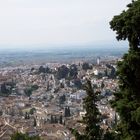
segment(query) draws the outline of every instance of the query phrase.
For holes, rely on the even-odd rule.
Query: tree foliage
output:
[[[31,108],[29,112],[32,116],[34,113],[35,111],[36,113],[36,109],[35,108]]]
[[[2,96],[7,96],[11,94],[12,93],[12,89],[15,88],[15,84],[16,86],[15,82],[11,81],[13,82],[5,82],[1,84],[0,89],[0,94],[4,95]]]
[[[63,124],[63,116],[61,114],[59,118],[59,123],[62,124]]]
[[[100,126],[101,120],[101,115],[97,107],[98,96],[98,92],[95,92],[90,81],[88,80],[86,85],[85,88],[87,95],[84,99],[83,104],[83,108],[85,109],[86,113],[84,117],[83,118],[82,122],[85,126],[85,132],[82,134],[80,134],[77,130],[73,129],[72,132],[75,135],[76,139],[77,140],[101,140],[101,139],[103,135],[103,131]]]
[[[58,68],[57,76],[59,80],[60,79],[67,78],[68,77],[69,69],[68,70],[67,66],[63,65],[62,66]]]
[[[69,107],[65,107],[64,114],[65,117],[70,117],[71,116],[70,109]]]
[[[33,91],[35,91],[40,87],[37,85],[32,85],[24,89],[24,92],[26,96],[30,97],[31,96]]]
[[[78,73],[78,69],[76,65],[74,64],[73,63],[70,67],[69,72],[69,76],[72,78],[76,78]]]
[[[11,140],[41,140],[39,136],[34,136],[30,137],[26,134],[23,134],[18,132],[16,133],[11,136]]]
[[[131,1],[133,2],[127,5],[127,10],[124,10],[120,15],[114,16],[113,20],[110,22],[111,28],[112,29],[114,30],[112,31],[116,31],[117,36],[117,40],[124,40],[128,39],[129,43],[131,49],[137,50],[139,45],[140,45],[140,0],[135,0],[137,1]]]
[[[37,122],[35,116],[34,119],[33,126],[36,127],[37,126]]]
[[[118,67],[119,85],[120,91],[116,93],[115,94],[115,99],[116,100],[112,101],[112,106],[115,107],[120,116],[120,122],[118,125],[117,130],[120,134],[121,132],[120,139],[123,140],[127,139],[134,140],[138,140],[140,137],[140,52],[138,52],[130,51],[129,54],[124,55],[123,59],[125,59],[123,61],[118,63]]]
[[[38,70],[39,73],[49,73],[50,72],[50,68],[48,67],[40,66]]]
[[[64,104],[66,100],[66,95],[65,94],[59,97],[59,102],[60,104]]]
[[[76,88],[81,89],[82,88],[82,84],[81,79],[77,78],[75,79],[74,80],[74,84]]]
[[[128,39],[130,48],[128,53],[123,56],[123,61],[119,62],[118,65],[118,73],[117,71],[119,78],[119,89],[120,89],[117,93],[113,94],[115,95],[115,99],[116,100],[112,101],[112,105],[120,115],[120,121],[117,126],[116,130],[120,140],[139,140],[140,138],[140,47],[139,49],[140,41],[140,0],[135,0],[137,1],[132,1],[132,3],[128,5],[127,6],[127,10],[122,12],[120,15],[114,17],[112,21],[110,22],[111,28],[115,31],[116,31],[118,41],[119,40],[124,40]]]
[[[85,116],[83,117],[83,121],[86,125],[86,131],[85,129],[88,139],[91,140],[96,140],[101,139],[102,133],[102,131],[100,127],[101,117],[101,116],[97,107],[98,96],[98,92],[95,92],[90,81],[87,81],[87,84],[85,88],[87,92],[87,96],[88,97],[84,98],[84,105],[83,107],[85,108],[86,112]]]
[[[32,90],[29,86],[28,88],[24,89],[25,95],[29,97],[32,95]]]
[[[56,115],[51,115],[51,119],[50,122],[51,124],[58,123],[58,119]]]
[[[84,62],[82,66],[82,69],[85,70],[92,69],[92,65],[88,64],[90,63]]]

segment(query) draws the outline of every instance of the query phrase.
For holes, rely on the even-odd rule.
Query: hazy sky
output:
[[[56,45],[69,45],[74,44],[72,45],[90,44],[97,43],[102,41],[106,42],[110,41],[115,40],[115,34],[109,28],[109,22],[113,16],[120,13],[126,6],[132,0],[0,0],[0,48],[5,45],[10,46],[19,45],[35,45],[33,44],[41,45],[39,44],[47,45],[51,44]]]

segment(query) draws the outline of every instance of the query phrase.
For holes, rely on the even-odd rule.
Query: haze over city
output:
[[[140,0],[49,0],[0,0],[0,140],[139,140],[140,138],[140,53]]]

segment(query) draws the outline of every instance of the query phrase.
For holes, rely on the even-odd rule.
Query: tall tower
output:
[[[100,65],[100,57],[97,57],[97,65]]]

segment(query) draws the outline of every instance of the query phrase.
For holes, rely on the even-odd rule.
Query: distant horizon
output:
[[[40,63],[62,62],[71,62],[76,60],[81,61],[86,61],[95,59],[98,57],[105,58],[109,57],[116,58],[121,58],[124,53],[127,53],[128,49],[127,44],[125,43],[119,43],[118,41],[118,43],[107,45],[108,44],[103,44],[100,46],[97,45],[97,47],[95,44],[90,46],[71,46],[67,47],[62,46],[52,47],[36,47],[38,48],[32,47],[28,47],[28,49],[26,48],[27,46],[21,49],[20,47],[19,47],[15,49],[11,48],[12,49],[8,49],[0,50],[0,64],[3,66],[13,66],[16,64],[20,65],[24,64],[28,64],[32,63],[36,64],[42,62]]]
[[[63,45],[51,44],[47,45],[43,44],[39,44],[27,45],[28,44],[24,45],[12,45],[0,44],[0,51],[11,50],[15,51],[16,50],[26,50],[24,51],[28,50],[26,51],[31,50],[29,51],[34,50],[48,50],[46,49],[52,50],[56,50],[61,49],[59,50],[63,49],[67,50],[72,49],[84,49],[88,48],[87,49],[91,48],[92,49],[97,48],[101,49],[99,48],[103,49],[107,47],[108,48],[112,48],[113,46],[114,50],[116,47],[116,49],[123,48],[128,48],[128,42],[126,41],[111,41],[113,42],[109,41],[111,42],[90,43],[78,45],[77,44],[73,45],[75,44],[66,44],[68,45],[61,44]]]

